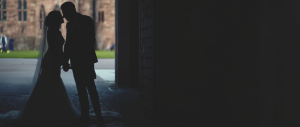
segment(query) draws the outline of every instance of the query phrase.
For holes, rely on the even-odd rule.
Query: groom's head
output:
[[[75,6],[72,2],[68,1],[69,2],[66,2],[61,5],[61,9],[63,14],[63,17],[67,19],[67,21],[69,21],[73,19],[76,15],[77,14]]]

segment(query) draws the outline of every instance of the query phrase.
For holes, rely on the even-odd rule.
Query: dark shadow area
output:
[[[116,56],[116,84],[119,86],[133,86],[134,81],[128,80],[137,76],[131,75],[133,69],[130,65],[138,59],[139,69],[138,84],[141,95],[141,106],[144,113],[152,117],[156,122],[157,126],[203,126],[207,127],[222,126],[258,126],[259,116],[259,66],[260,20],[259,5],[258,1],[250,1],[246,2],[238,1],[201,1],[191,0],[187,1],[173,0],[166,0],[162,1],[154,0],[116,0]],[[138,56],[129,53],[138,46],[139,52],[135,51]],[[134,40],[136,36],[140,37],[138,41]],[[133,24],[133,22],[138,22],[138,24]]]
[[[98,92],[105,111],[116,111],[122,113],[122,119],[113,124],[121,126],[188,126],[196,126],[213,127],[220,126],[243,127],[296,127],[300,125],[300,96],[299,92],[300,76],[299,44],[300,40],[300,12],[298,0],[275,1],[268,0],[248,1],[232,0],[228,1],[214,0],[207,1],[193,0],[184,1],[180,0],[115,0],[116,24],[116,41],[115,46],[116,54],[115,73],[116,77],[115,84],[99,81],[103,86],[97,85],[96,92],[90,92],[93,97]],[[88,39],[92,39],[85,42],[94,42],[94,30],[93,21],[90,17],[82,16],[82,21],[88,26],[78,30],[72,30],[72,21],[76,14],[74,10],[69,12],[63,9],[64,17],[71,20],[67,26],[67,40],[64,61],[64,69],[68,70],[69,65],[65,62],[70,58],[77,87],[81,84],[93,84],[91,79],[97,78],[91,70],[92,66],[96,61],[92,52],[94,43],[90,47],[82,48],[81,41]],[[80,104],[88,107],[86,89],[78,88]],[[85,94],[82,100],[79,90]],[[86,53],[88,57],[78,57]],[[90,69],[87,75],[81,75]],[[93,106],[97,102],[93,102],[92,96],[91,101]],[[79,30],[83,33],[75,35]],[[88,108],[84,109],[86,114]],[[83,65],[86,69],[81,69]]]

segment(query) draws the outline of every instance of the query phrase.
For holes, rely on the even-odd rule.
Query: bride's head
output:
[[[48,28],[55,28],[59,29],[60,26],[63,22],[64,24],[64,21],[62,15],[59,11],[52,11],[50,12],[49,12],[45,20],[45,23]]]

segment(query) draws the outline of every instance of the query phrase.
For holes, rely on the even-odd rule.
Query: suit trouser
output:
[[[88,119],[89,117],[89,104],[87,91],[88,89],[89,93],[93,108],[97,117],[98,118],[102,116],[101,111],[100,102],[97,90],[95,84],[94,80],[96,77],[96,75],[94,69],[94,63],[83,63],[83,61],[79,61],[73,60],[71,58],[71,65],[78,92],[79,99],[81,107],[81,117],[84,119]]]
[[[11,43],[9,46],[9,50],[13,51],[13,45]]]
[[[4,44],[2,44],[3,47],[2,48],[3,52],[6,52],[6,46],[5,48]]]

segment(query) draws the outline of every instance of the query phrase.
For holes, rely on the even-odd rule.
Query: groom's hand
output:
[[[67,63],[65,64],[63,64],[63,69],[66,73],[70,68],[70,65]]]

